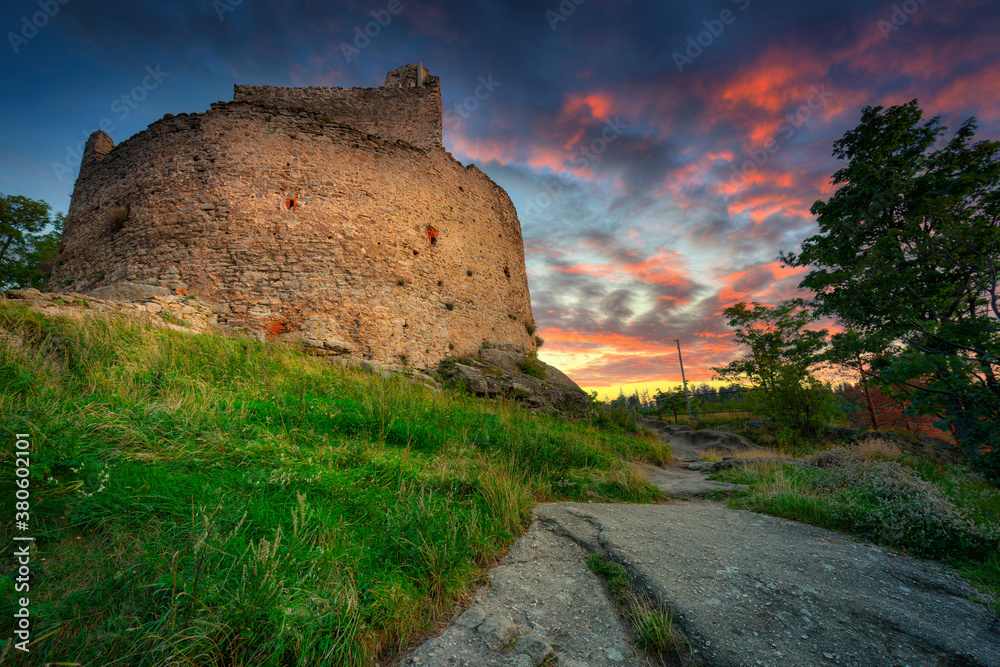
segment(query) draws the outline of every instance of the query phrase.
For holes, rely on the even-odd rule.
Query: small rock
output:
[[[491,616],[483,621],[478,627],[478,632],[483,636],[483,640],[494,650],[498,649],[507,644],[515,638],[517,634],[516,625],[509,619],[502,616]]]
[[[480,605],[474,604],[465,612],[457,618],[454,624],[471,629],[477,628],[486,618],[487,614],[484,608]]]
[[[353,352],[354,348],[353,344],[338,338],[328,340],[323,343],[323,347],[336,353],[343,354],[348,354]]]
[[[605,651],[609,659],[615,662],[622,662],[624,659],[624,655],[616,649],[612,648],[609,648]]]
[[[537,665],[543,662],[553,655],[554,652],[552,648],[544,639],[533,633],[531,633],[521,639],[517,646],[517,650],[521,653],[526,655],[532,660],[531,665]]]
[[[515,657],[514,663],[514,667],[534,667],[535,664],[529,656],[524,654],[520,654]]]

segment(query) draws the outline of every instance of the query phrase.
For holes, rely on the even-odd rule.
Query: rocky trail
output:
[[[1000,666],[1000,621],[974,599],[974,590],[942,567],[828,531],[787,520],[728,508],[722,502],[702,499],[707,493],[734,487],[709,480],[679,459],[673,468],[646,468],[647,476],[671,500],[659,505],[552,503],[537,506],[529,532],[514,545],[503,562],[489,573],[489,584],[478,591],[473,604],[438,636],[426,641],[401,662],[405,667],[474,665],[527,667],[544,663],[567,667],[669,664],[706,665],[800,665]],[[605,582],[587,567],[591,553],[617,562],[630,574],[634,591],[666,607],[691,645],[685,650],[653,657],[635,643],[634,632],[608,594]],[[676,458],[694,460],[706,446],[738,453],[744,447],[733,434],[676,430],[660,423],[646,424],[670,441]]]

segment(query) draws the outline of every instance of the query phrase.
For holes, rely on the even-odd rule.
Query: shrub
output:
[[[958,558],[984,558],[1000,549],[1000,527],[983,525],[967,509],[958,507],[937,485],[921,478],[917,473],[894,462],[878,461],[850,461],[836,468],[821,485],[827,490],[842,494],[838,503],[839,512],[852,530],[870,538],[910,549],[927,556],[952,560]]]
[[[537,358],[537,352],[532,351],[525,354],[523,358],[519,360],[517,365],[519,370],[523,373],[541,380],[546,379],[547,368],[546,364]]]
[[[592,418],[592,422],[600,428],[615,430],[619,429],[629,433],[637,433],[639,429],[636,416],[635,411],[628,406],[627,405],[606,405],[598,409]]]
[[[130,216],[129,209],[126,207],[119,206],[110,210],[107,215],[108,229],[110,233],[117,233],[123,229]]]
[[[774,419],[776,423],[793,431],[804,438],[811,438],[820,433],[824,427],[832,424],[842,412],[839,402],[832,390],[817,379],[812,377],[801,378],[793,367],[786,367],[772,386],[755,393],[753,397],[753,411],[761,415]]]

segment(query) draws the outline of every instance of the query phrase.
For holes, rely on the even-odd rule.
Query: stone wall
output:
[[[326,88],[322,87],[288,88],[265,86],[234,86],[234,100],[277,109],[303,109],[313,111],[331,121],[347,124],[365,132],[387,139],[400,139],[416,146],[425,148],[442,147],[442,111],[439,78],[429,75],[420,64],[405,66],[389,73],[383,88]]]
[[[399,139],[386,139],[333,120],[315,109],[269,108],[247,102],[216,103],[209,112],[166,117],[117,146],[101,131],[89,139],[68,213],[52,289],[81,292],[124,281],[164,286],[176,294],[190,294],[215,305],[220,322],[302,339],[315,347],[386,361],[405,359],[419,367],[431,366],[445,356],[474,353],[483,342],[531,351],[535,347],[520,225],[508,195],[475,166],[464,167],[442,148],[421,148]]]

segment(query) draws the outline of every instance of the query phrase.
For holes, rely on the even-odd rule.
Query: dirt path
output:
[[[1000,622],[982,605],[972,601],[974,590],[936,565],[856,541],[836,533],[782,519],[727,508],[717,501],[685,500],[656,505],[549,503],[536,508],[530,532],[514,546],[502,565],[490,572],[490,585],[478,591],[474,606],[437,637],[425,643],[404,661],[403,665],[535,665],[550,657],[564,667],[649,664],[644,654],[633,646],[600,581],[586,566],[587,554],[596,553],[619,562],[650,597],[667,606],[692,644],[691,660],[708,665],[960,665],[973,667],[1000,665]],[[680,468],[649,470],[650,480],[673,497],[707,493],[703,474]]]

